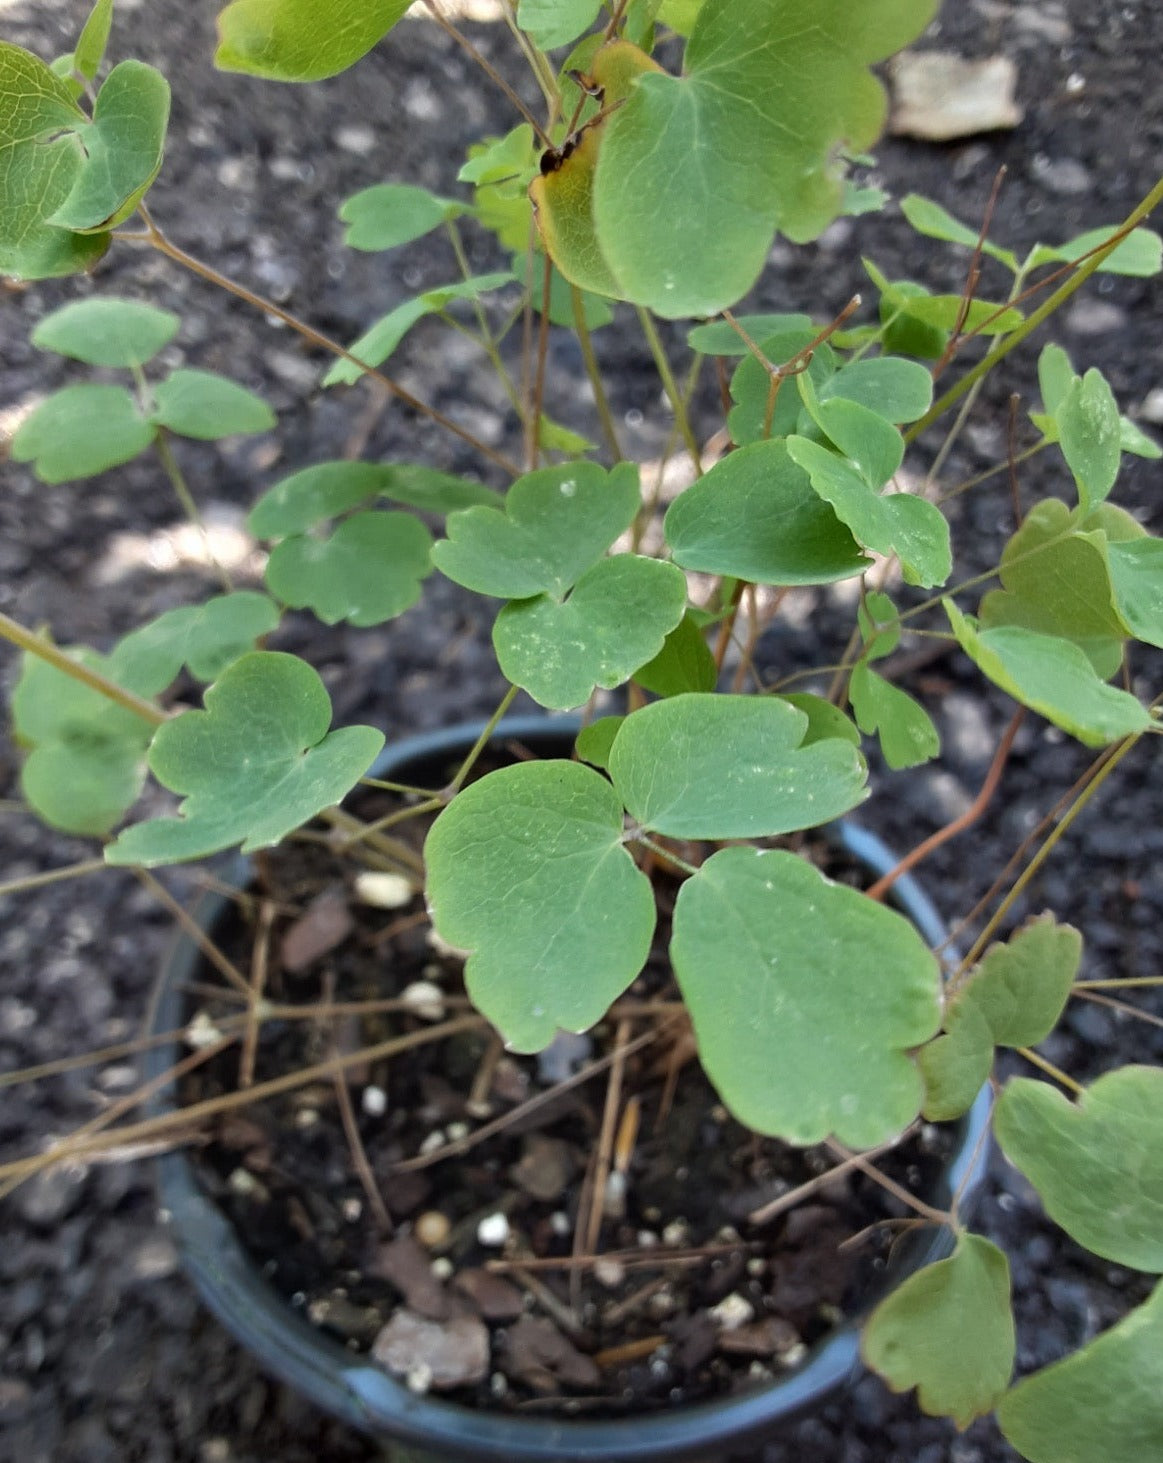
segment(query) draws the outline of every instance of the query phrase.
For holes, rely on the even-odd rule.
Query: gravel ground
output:
[[[55,1171],[6,1200],[0,1264],[0,1459],[34,1463],[308,1463],[365,1463],[380,1452],[265,1378],[204,1313],[179,1273],[143,1165]],[[469,75],[465,59],[424,22],[409,22],[352,73],[312,88],[280,88],[214,74],[209,63],[214,8],[160,0],[121,3],[113,54],[137,54],[166,68],[175,88],[169,162],[150,200],[156,217],[178,242],[345,340],[400,299],[452,275],[426,244],[385,258],[344,251],[333,201],[390,175],[449,190],[466,142],[506,116]],[[978,217],[1000,163],[1009,167],[994,236],[1019,248],[1121,218],[1154,181],[1163,149],[1163,93],[1146,79],[1163,47],[1163,10],[1153,3],[948,2],[927,44],[1014,57],[1026,119],[1016,131],[943,146],[891,141],[879,149],[879,179],[897,197],[914,188],[968,218]],[[224,549],[247,571],[240,516],[264,486],[294,466],[340,454],[357,429],[367,431],[367,453],[475,471],[477,461],[455,441],[401,408],[372,417],[363,393],[317,393],[318,359],[196,278],[127,248],[100,271],[100,290],[143,291],[186,321],[168,361],[227,371],[266,395],[281,415],[277,435],[216,446],[183,446],[183,463]],[[9,463],[0,500],[0,606],[27,624],[50,620],[60,641],[103,644],[201,587],[205,578],[159,471],[147,461],[95,480],[49,490]],[[134,1032],[169,928],[169,916],[130,876],[114,873],[8,900],[0,932],[0,1070],[121,1039]],[[455,587],[433,579],[422,605],[389,628],[349,634],[295,621],[280,643],[310,652],[332,691],[338,720],[373,719],[395,736],[490,711],[501,691],[483,626]],[[1143,750],[1123,765],[1031,893],[1031,907],[1066,911],[1087,933],[1089,976],[1156,974],[1161,967],[1163,888],[1151,872],[1163,847],[1163,788]],[[1019,1367],[1041,1365],[1100,1331],[1146,1292],[1142,1280],[1083,1253],[1040,1219],[1028,1188],[1001,1164],[980,1223],[1011,1255],[1019,1301]],[[941,766],[898,787],[888,778],[864,818],[899,848],[915,842],[972,797],[1010,711],[953,657],[928,668],[919,688],[940,717],[947,750]],[[762,1450],[763,1463],[993,1462],[1015,1456],[986,1421],[959,1436],[867,1378],[853,1395]],[[1023,834],[1087,763],[1082,751],[1031,717],[988,818],[926,864],[926,884],[947,916],[970,905]],[[862,251],[896,276],[959,289],[965,260],[920,245],[893,208],[885,216],[838,223],[814,249],[778,251],[760,303],[828,315],[860,285]],[[1105,280],[1070,307],[1053,331],[1081,363],[1101,366],[1126,410],[1163,417],[1163,294],[1158,281]],[[491,442],[504,445],[503,402],[456,337],[421,329],[396,362],[400,381]],[[7,1092],[0,1113],[3,1157],[76,1124],[134,1081],[122,1064]],[[71,367],[25,344],[36,318],[89,286],[67,280],[0,297],[1,412],[74,377]],[[1163,1056],[1163,1031],[1080,1003],[1045,1051],[1078,1075]],[[627,320],[597,338],[630,451],[648,458],[667,432],[650,361]],[[998,460],[1010,391],[1030,391],[1032,350],[992,381],[945,473],[951,483]],[[0,0],[0,35],[48,55],[68,49],[87,7],[76,0]],[[0,825],[7,878],[89,857],[89,847],[7,814]],[[962,499],[963,567],[994,561],[1009,522],[1007,488]],[[579,360],[566,345],[554,348],[554,413],[590,431]],[[1131,462],[1119,494],[1155,532],[1163,531],[1157,465]],[[1022,474],[1025,499],[1066,489],[1049,453]],[[762,655],[785,666],[806,651],[806,634],[791,627],[772,636]],[[15,795],[16,754],[0,743],[0,781]],[[1135,659],[1141,685],[1158,685],[1160,662]],[[504,32],[481,26],[477,43],[500,56]],[[168,884],[189,893],[190,875],[177,871]]]

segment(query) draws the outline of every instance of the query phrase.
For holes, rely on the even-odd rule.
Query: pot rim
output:
[[[224,1214],[198,1189],[191,1160],[177,1149],[155,1161],[159,1204],[185,1269],[204,1303],[232,1335],[269,1371],[335,1417],[366,1434],[443,1455],[523,1463],[562,1463],[571,1459],[630,1463],[702,1455],[721,1458],[723,1448],[793,1421],[849,1385],[860,1374],[859,1335],[870,1306],[821,1339],[797,1368],[743,1394],[625,1419],[536,1418],[487,1412],[414,1392],[386,1372],[350,1352],[289,1307],[257,1269]],[[989,1168],[991,1092],[986,1085],[959,1126],[957,1143],[934,1202],[947,1202],[959,1191],[962,1211],[972,1208]],[[150,1035],[181,1028],[181,989],[203,958],[193,938],[179,931],[163,963],[148,1020]],[[385,777],[408,762],[429,760],[472,745],[487,725],[477,721],[407,738],[385,749],[368,774]],[[954,1237],[946,1227],[914,1231],[895,1251],[888,1270],[893,1283],[952,1253]],[[490,740],[517,739],[544,745],[575,737],[581,723],[577,716],[514,716],[500,720]],[[892,901],[910,917],[930,946],[944,942],[948,933],[934,905],[912,875],[903,876],[894,887]],[[841,846],[879,875],[894,867],[897,860],[877,835],[847,819],[828,827]],[[212,928],[231,901],[217,893],[201,900],[193,914],[203,928]],[[176,1043],[146,1053],[146,1080],[159,1080],[173,1063]],[[250,862],[238,856],[226,872],[230,883],[246,883]],[[171,1110],[174,1095],[167,1085],[148,1104],[151,1113]]]

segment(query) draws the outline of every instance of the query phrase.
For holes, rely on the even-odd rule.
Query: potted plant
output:
[[[1156,1273],[1163,1245],[1152,1156],[1163,1120],[1163,1078],[1132,1063],[1084,1087],[1038,1052],[1076,988],[1082,936],[1048,913],[995,941],[1016,898],[1112,767],[1159,727],[1154,705],[1117,684],[1128,642],[1162,645],[1160,542],[1110,500],[1123,452],[1160,453],[1122,414],[1105,379],[1048,345],[1037,359],[1036,449],[1062,453],[1064,493],[1023,511],[999,564],[956,584],[948,518],[902,471],[906,453],[1095,272],[1158,273],[1161,241],[1143,226],[1163,182],[1121,223],[1019,257],[920,197],[902,203],[916,231],[972,250],[964,293],[940,296],[869,267],[877,315],[736,314],[779,232],[795,243],[878,201],[844,176],[880,133],[884,96],[869,68],[918,35],[934,12],[929,0],[876,0],[859,13],[800,0],[706,0],[703,5],[521,5],[513,34],[546,105],[532,112],[463,34],[441,19],[523,115],[515,130],[470,149],[456,200],[393,182],[352,197],[341,208],[353,248],[386,249],[467,217],[516,255],[513,269],[464,278],[402,304],[346,346],[193,258],[159,229],[144,198],[161,165],[170,91],[154,67],[123,60],[99,82],[113,5],[98,0],[71,54],[51,64],[9,44],[0,48],[9,164],[2,176],[0,270],[25,281],[92,269],[112,245],[160,251],[334,353],[326,385],[364,378],[433,415],[381,368],[414,322],[465,302],[522,427],[521,462],[441,416],[437,420],[479,450],[492,487],[413,463],[328,462],[303,467],[259,496],[249,527],[271,543],[265,586],[169,611],[104,652],[55,646],[49,635],[0,616],[0,632],[26,654],[11,706],[26,800],[51,826],[103,838],[107,864],[143,868],[318,839],[312,820],[406,898],[421,889],[437,938],[462,957],[470,1014],[449,1035],[485,1020],[508,1051],[531,1054],[606,1022],[612,1071],[629,1059],[628,992],[660,951],[679,990],[645,991],[638,1004],[665,1006],[675,1070],[695,1054],[725,1112],[761,1139],[817,1148],[885,1181],[872,1158],[919,1124],[962,1118],[990,1085],[997,1140],[1069,1236],[1109,1261]],[[892,775],[925,765],[940,749],[925,707],[874,668],[915,632],[955,643],[1018,708],[977,804],[988,804],[1026,712],[1100,751],[1092,774],[1009,883],[965,954],[942,962],[885,896],[964,816],[858,890],[817,868],[812,831],[854,810],[869,796],[869,747]],[[1014,1346],[1006,1256],[966,1226],[955,1191],[939,1203],[891,1189],[952,1247],[881,1300],[862,1331],[866,1364],[960,1426],[996,1407],[1005,1436],[1032,1462],[1138,1453],[1159,1436],[1160,1291],[1075,1355],[1011,1386]],[[266,643],[287,609],[308,609],[326,624],[380,625],[411,606],[434,571],[498,607],[491,637],[510,692],[446,779],[394,788],[400,805],[365,819],[338,807],[381,753],[383,733],[368,725],[330,729],[331,703],[316,670]],[[47,483],[88,476],[153,448],[192,519],[198,514],[173,441],[266,430],[270,409],[224,377],[154,365],[179,323],[169,313],[127,299],[88,297],[45,317],[34,343],[134,380],[67,386],[28,417],[11,447]],[[638,313],[695,479],[665,506],[624,457],[590,339],[614,303]],[[369,7],[324,36],[298,0],[237,0],[221,14],[218,65],[281,81],[313,81],[351,66],[402,17],[400,0]],[[854,584],[847,645],[789,686],[756,670],[760,634],[796,589]],[[480,768],[481,755],[519,690],[551,712],[593,705],[601,692],[623,691],[615,714],[586,719],[575,752]],[[572,329],[591,380],[602,449],[546,415],[548,340]],[[634,1110],[610,1081],[588,1204],[575,1204],[575,1224],[599,1236],[612,1175],[633,1176]],[[698,365],[709,359],[723,383],[725,430],[709,444],[691,422]],[[484,301],[516,288],[525,323],[521,381]],[[678,384],[657,321],[686,321],[696,368]],[[448,997],[402,992],[395,1013],[411,1030]],[[183,802],[130,821],[148,775]],[[244,1051],[268,1017],[258,984],[249,989]],[[977,297],[986,259],[1010,277],[996,303]],[[619,1432],[603,1456],[644,1456],[658,1444]],[[364,1048],[326,1058],[310,1081],[369,1061]],[[977,359],[935,402],[933,383],[963,351]],[[159,698],[197,681],[204,708],[168,709]],[[998,1050],[1018,1052],[1039,1074],[999,1077]],[[385,1360],[424,1391],[434,1370]],[[80,1136],[53,1156],[82,1156],[101,1140]],[[8,1167],[9,1181],[36,1170],[40,1157]],[[421,1044],[392,1034],[380,1056]],[[837,640],[833,599],[819,643]]]

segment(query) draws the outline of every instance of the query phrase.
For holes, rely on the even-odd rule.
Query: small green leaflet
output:
[[[511,486],[502,507],[475,507],[448,516],[447,537],[433,548],[433,563],[450,579],[476,592],[504,599],[528,598],[545,592],[559,598],[602,557],[618,537],[629,528],[641,504],[637,466],[623,463],[608,473],[594,463],[577,462],[526,473]]]
[[[517,8],[517,23],[535,42],[543,50],[551,50],[567,44],[577,38],[592,25],[601,7],[601,0],[519,0]]]
[[[754,443],[728,455],[674,501],[666,514],[664,529],[676,563],[687,569],[739,578],[752,582],[779,585],[821,584],[861,574],[869,565],[850,531],[814,490],[808,474],[791,457],[783,440]]]
[[[326,625],[346,621],[359,628],[379,624],[404,612],[419,600],[423,579],[431,572],[430,553],[433,539],[425,526],[413,515],[397,512],[365,512],[345,519],[328,538],[297,534],[282,540],[271,552],[265,575],[267,586],[280,601],[295,608],[310,608]]]
[[[816,742],[837,738],[847,741],[853,746],[859,748],[861,744],[860,732],[844,712],[823,697],[810,693],[784,693],[778,699],[785,701],[807,717],[808,723],[800,747],[807,747]]]
[[[984,1237],[963,1232],[952,1256],[916,1271],[878,1305],[861,1334],[861,1351],[864,1361],[898,1393],[917,1387],[919,1405],[925,1414],[951,1417],[960,1430],[991,1410],[1008,1385],[1013,1368],[1016,1345],[1010,1298],[1010,1274],[1006,1254]]]
[[[275,415],[262,398],[225,377],[198,370],[178,369],[154,389],[154,410],[151,415],[155,422],[180,435],[201,440],[217,440],[231,435],[257,433],[269,430],[276,425]]]
[[[750,350],[741,331],[757,342],[788,336],[804,340],[805,345],[817,332],[808,315],[796,314],[745,314],[735,317],[740,331],[726,320],[697,325],[688,331],[687,343],[691,350],[711,356],[738,357],[748,355]],[[776,364],[781,363],[765,350],[764,354]]]
[[[1083,377],[1072,382],[1061,405],[1054,414],[1058,429],[1061,448],[1075,479],[1083,512],[1088,512],[1107,497],[1117,477],[1121,458],[1120,414],[1109,385],[1099,371],[1092,367]]]
[[[1056,1026],[1064,1008],[1081,961],[1082,937],[1073,926],[1058,924],[1050,913],[1026,922],[1007,942],[991,945],[957,997],[957,1003],[973,1004],[985,1018],[994,1044],[1011,1047],[1033,1047],[1045,1039]]]
[[[671,696],[684,692],[712,692],[719,678],[715,662],[703,632],[689,612],[667,636],[661,652],[634,672],[633,680],[644,689],[658,696]]]
[[[110,72],[97,95],[92,121],[75,128],[86,155],[67,196],[48,221],[65,229],[87,232],[110,229],[132,214],[160,170],[170,107],[170,87],[159,71],[136,60],[124,60]]]
[[[35,656],[26,653],[11,702],[15,739],[29,751],[21,770],[21,787],[32,809],[51,826],[76,835],[104,835],[119,823],[140,794],[146,771],[145,753],[155,726]],[[69,653],[82,664],[141,694],[146,692],[97,652],[81,648]]]
[[[922,1113],[931,1122],[951,1121],[968,1112],[990,1074],[994,1059],[994,1041],[986,1018],[971,1001],[955,1002],[947,1011],[944,1022],[944,1032],[922,1047],[916,1055],[925,1086],[925,1095]]]
[[[1159,273],[1163,265],[1163,239],[1153,230],[1141,227],[1135,229],[1110,252],[1098,267],[1098,272],[1140,277],[1149,277]],[[1054,247],[1038,245],[1032,252],[1029,268],[1055,262],[1074,262],[1105,244],[1118,230],[1117,226],[1109,225],[1087,231],[1062,246]]]
[[[573,457],[581,455],[597,450],[597,445],[581,435],[555,421],[543,412],[539,415],[538,428],[538,441],[543,450],[567,455]]]
[[[155,819],[128,827],[104,853],[109,864],[151,866],[202,858],[240,843],[244,853],[273,845],[327,807],[336,804],[367,771],[384,743],[382,732],[361,725],[329,732],[332,705],[318,673],[297,657],[277,652],[251,652],[233,663],[204,695],[205,710],[186,711],[156,730],[149,756],[149,767],[162,785],[184,796],[176,816]]]
[[[385,251],[416,240],[467,210],[463,204],[437,196],[425,189],[409,184],[380,184],[361,190],[344,201],[338,212],[339,219],[348,226],[343,241],[349,248],[371,252]]]
[[[525,689],[539,704],[562,711],[583,704],[597,686],[610,690],[626,681],[639,665],[661,652],[666,636],[681,619],[688,599],[685,576],[672,564],[627,553],[601,559],[579,579],[561,603],[548,594],[518,599],[505,606],[494,624],[493,639],[500,667],[507,679]]]
[[[537,173],[541,150],[528,123],[521,123],[504,137],[470,145],[466,162],[457,174],[458,180],[474,184],[474,201],[479,222],[494,233],[502,247],[523,256],[529,246],[532,215],[527,189],[528,183]]]
[[[1120,617],[1137,640],[1158,647],[1163,647],[1163,540],[1145,537],[1127,541],[1110,543],[1107,552],[1107,562],[1116,604]]]
[[[918,363],[889,355],[855,360],[843,366],[819,386],[819,397],[822,403],[833,397],[840,397],[856,402],[894,424],[906,423],[919,419],[930,408],[932,397],[932,381],[930,373]]]
[[[609,754],[614,739],[624,719],[621,715],[604,716],[582,728],[577,737],[575,747],[579,759],[596,767],[605,768],[608,764]]]
[[[863,660],[854,667],[849,684],[849,695],[857,723],[866,734],[878,734],[882,752],[889,767],[898,770],[920,765],[936,757],[940,749],[940,737],[928,713],[910,696],[874,671]]]
[[[420,465],[358,462],[340,460],[307,467],[278,481],[259,498],[247,520],[248,531],[258,538],[279,538],[303,532],[379,496],[433,513],[446,513],[472,506],[496,503],[499,495],[480,484]]]
[[[507,271],[479,276],[428,290],[413,298],[405,301],[375,323],[349,347],[349,351],[362,365],[345,358],[337,359],[323,377],[323,385],[354,384],[365,372],[365,368],[377,368],[389,359],[405,336],[417,322],[426,316],[443,312],[452,301],[474,299],[513,281],[513,275]]]
[[[217,678],[233,661],[254,648],[256,641],[276,628],[280,618],[279,609],[269,597],[256,591],[239,591],[209,599],[201,605],[176,607],[120,640],[110,660],[114,679],[148,697],[166,690],[185,665],[196,679],[209,682]]]
[[[1067,640],[1017,627],[1006,626],[981,631],[947,599],[944,604],[955,634],[963,649],[991,681],[1023,704],[1036,711],[1086,745],[1099,747],[1149,729],[1154,723],[1149,711],[1133,696],[1101,682],[1083,651]]]
[[[623,813],[619,799],[603,776],[578,762],[550,761],[522,763],[488,774],[459,793],[434,823],[426,841],[427,896],[434,927],[443,939],[470,952],[465,974],[469,996],[515,1051],[537,1051],[550,1043],[558,1029],[581,1032],[599,1020],[640,971],[649,953],[656,917],[653,891],[623,845]],[[497,869],[505,870],[504,884],[498,885]]]
[[[121,386],[91,384],[67,387],[45,399],[22,424],[12,442],[11,455],[17,462],[33,462],[36,474],[43,482],[54,484],[93,475],[139,456],[153,441],[156,427],[140,415],[131,394]]]
[[[411,0],[332,0],[323,8],[314,0],[235,0],[218,15],[219,44],[213,62],[221,70],[236,71],[275,80],[301,82],[324,79],[344,71],[362,57],[398,22]]]
[[[799,1145],[815,1144],[831,1134],[854,1148],[872,1147],[903,1129],[919,1112],[922,1082],[908,1051],[930,1037],[939,1025],[939,964],[912,925],[900,914],[828,879],[804,859],[783,851],[731,846],[712,855],[679,889],[673,918],[672,963],[694,1026],[701,1063],[725,1104],[745,1126]],[[641,711],[627,720],[614,744],[612,763],[616,763],[620,741]]]
[[[853,463],[866,483],[876,491],[885,486],[900,468],[904,453],[904,441],[899,429],[878,412],[843,395],[830,395],[825,399],[817,394],[808,372],[802,372],[795,380],[808,420],[801,415],[800,431],[805,438],[814,439],[813,424],[836,449]],[[826,390],[835,378],[823,383]]]
[[[1042,1080],[1011,1079],[998,1100],[994,1120],[995,1134],[1005,1153],[1036,1189],[1050,1217],[1079,1243],[1108,1260],[1155,1273],[1163,1269],[1163,1069],[1130,1065],[1103,1074],[1074,1102]]]
[[[34,345],[93,365],[115,367],[142,366],[175,337],[180,327],[180,318],[171,312],[135,301],[105,296],[72,302],[43,317],[30,336]]]
[[[627,717],[614,743],[609,762],[611,778],[631,815],[644,827],[676,838],[717,839],[770,836],[820,825],[850,810],[866,798],[867,767],[858,750],[846,739],[832,738],[803,745],[808,718],[783,699],[736,695],[684,693],[649,705]]]
[[[104,57],[113,15],[113,0],[96,0],[83,27],[74,52],[73,63],[75,70],[91,82],[95,81],[96,75]]]
[[[1024,1379],[1000,1400],[998,1418],[1004,1437],[1031,1463],[1163,1463],[1163,1284],[1159,1284],[1145,1303],[1076,1353]]]
[[[929,237],[959,244],[972,249],[978,247],[980,231],[964,225],[935,202],[916,194],[908,194],[900,202],[901,211],[915,231]],[[1018,270],[1017,256],[1011,251],[996,245],[986,239],[981,242],[982,252],[1004,264],[1012,273]]]

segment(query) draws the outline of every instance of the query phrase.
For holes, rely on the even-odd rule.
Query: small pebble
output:
[[[477,1225],[477,1240],[484,1246],[494,1248],[502,1248],[508,1239],[512,1230],[505,1213],[497,1212],[486,1216]]]
[[[341,1202],[341,1212],[346,1222],[353,1223],[357,1222],[362,1215],[363,1207],[360,1200],[351,1196]]]
[[[432,1262],[431,1271],[434,1278],[442,1282],[449,1280],[454,1273],[454,1266],[451,1260],[445,1256],[440,1256]]]
[[[445,1133],[439,1129],[435,1129],[425,1137],[419,1146],[419,1155],[425,1155],[434,1152],[445,1145]]]
[[[716,1305],[710,1308],[708,1314],[716,1324],[726,1330],[732,1330],[749,1322],[754,1316],[754,1308],[745,1298],[737,1293],[732,1293]]]
[[[309,1108],[303,1108],[295,1113],[294,1120],[296,1128],[301,1131],[305,1131],[315,1126],[320,1121],[320,1115],[316,1110]]]
[[[198,1052],[223,1040],[222,1033],[206,1012],[200,1010],[186,1028],[184,1038],[187,1046]]]
[[[455,1121],[448,1124],[446,1131],[449,1142],[458,1142],[468,1137],[470,1130],[469,1125],[461,1121]]]
[[[361,1106],[365,1115],[375,1118],[381,1117],[386,1113],[388,1104],[386,1092],[380,1087],[373,1085],[369,1085],[363,1088],[361,1096]]]
[[[400,999],[405,1006],[423,1020],[436,1021],[443,1020],[445,1012],[444,994],[434,982],[422,980],[412,983],[403,990]]]
[[[661,1232],[662,1243],[670,1247],[675,1247],[683,1245],[687,1242],[689,1235],[689,1226],[686,1220],[680,1217],[668,1223]]]
[[[616,1289],[624,1283],[626,1275],[625,1267],[618,1261],[611,1259],[600,1259],[594,1264],[593,1274],[598,1283],[608,1289]]]
[[[571,1233],[572,1227],[568,1215],[561,1211],[556,1211],[550,1215],[549,1224],[551,1232],[558,1237],[565,1237]]]
[[[356,896],[362,903],[376,908],[389,909],[402,908],[412,901],[414,891],[411,882],[403,876],[385,872],[366,871],[357,875],[354,884]]]

